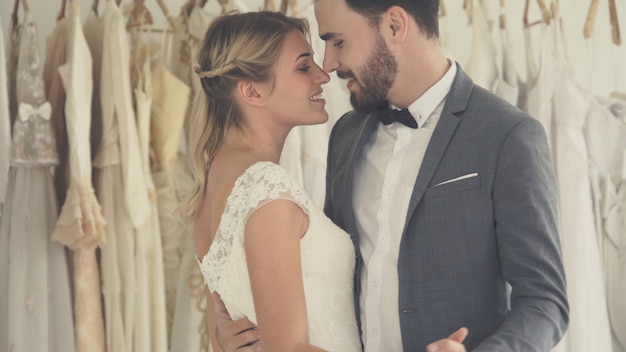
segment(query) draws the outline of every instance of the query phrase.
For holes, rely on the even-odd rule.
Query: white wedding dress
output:
[[[330,351],[348,352],[361,350],[354,308],[353,277],[355,257],[353,245],[349,235],[331,222],[283,167],[270,162],[258,162],[251,166],[239,176],[227,200],[216,235],[209,250],[200,263],[201,270],[209,289],[219,292],[233,320],[246,316],[253,322],[257,323],[244,248],[244,234],[246,221],[254,211],[274,200],[287,199],[299,205],[309,217],[309,226],[301,241],[302,271],[307,308],[310,343]]]

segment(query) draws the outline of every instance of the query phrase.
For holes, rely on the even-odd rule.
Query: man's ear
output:
[[[242,80],[237,83],[236,91],[240,98],[244,103],[259,107],[265,105],[265,97],[266,93],[261,85],[255,82],[247,80]]]
[[[403,42],[406,38],[408,30],[409,22],[409,18],[407,13],[402,7],[398,6],[391,6],[386,12],[383,18],[383,30],[388,30],[390,40],[397,42]]]

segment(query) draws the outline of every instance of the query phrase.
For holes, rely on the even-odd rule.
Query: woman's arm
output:
[[[251,286],[258,323],[258,327],[264,351],[323,351],[309,344],[308,323],[301,267],[300,242],[308,227],[308,216],[297,204],[287,200],[274,200],[255,211],[247,221],[245,236],[245,247]]]

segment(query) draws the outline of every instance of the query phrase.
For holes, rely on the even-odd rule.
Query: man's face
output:
[[[314,0],[315,12],[319,27],[320,37],[326,42],[323,67],[328,72],[337,71],[338,77],[348,80],[347,87],[351,94],[351,103],[355,110],[365,112],[371,111],[378,108],[387,100],[387,96],[396,76],[397,70],[397,63],[393,55],[388,48],[382,36],[377,28],[373,28],[366,18],[348,8],[344,0]]]

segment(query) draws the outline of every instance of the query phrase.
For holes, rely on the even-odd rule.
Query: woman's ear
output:
[[[255,82],[247,80],[242,80],[237,83],[236,91],[243,103],[249,104],[253,106],[263,106],[265,103],[265,92],[262,88],[261,85]]]
[[[408,30],[409,20],[408,14],[406,12],[402,7],[398,6],[391,6],[387,11],[384,16],[383,21],[384,29],[389,29],[390,40],[398,42],[403,42],[406,38]]]

